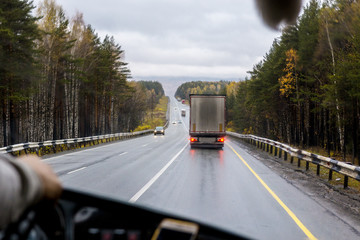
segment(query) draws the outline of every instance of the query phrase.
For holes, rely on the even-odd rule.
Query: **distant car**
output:
[[[181,124],[183,122],[179,120],[178,123]]]
[[[163,127],[161,126],[157,126],[154,130],[154,135],[160,134],[164,135],[165,133],[165,131]]]
[[[172,124],[176,124],[176,121],[173,121]]]
[[[186,111],[187,110],[183,109],[181,111],[181,116],[184,117],[186,116]]]

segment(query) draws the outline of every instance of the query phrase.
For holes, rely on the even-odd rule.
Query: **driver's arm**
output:
[[[60,182],[50,167],[44,163],[36,156],[27,156],[16,159],[10,156],[11,155],[0,154],[0,229],[2,229],[8,224],[17,220],[23,211],[28,207],[39,201],[41,198],[55,199],[60,196],[62,188]]]

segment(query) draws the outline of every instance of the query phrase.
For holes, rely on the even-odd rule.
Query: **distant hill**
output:
[[[239,81],[242,79],[230,78],[222,78],[202,77],[167,77],[161,76],[159,77],[153,76],[149,77],[133,77],[133,79],[137,81],[141,80],[152,81],[157,81],[161,83],[164,89],[165,93],[165,95],[170,96],[174,96],[175,93],[178,87],[182,84],[186,82],[199,81],[208,81],[213,82],[222,80],[227,81]]]

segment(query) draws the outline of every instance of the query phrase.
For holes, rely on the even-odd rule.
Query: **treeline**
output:
[[[189,100],[189,94],[215,94],[226,95],[226,123],[228,131],[235,131],[234,124],[234,120],[236,109],[235,104],[236,92],[238,88],[238,82],[223,81],[212,82],[196,81],[184,83],[178,87],[175,96],[177,98]]]
[[[341,152],[344,159],[347,154],[351,154],[353,163],[358,157],[359,149],[360,97],[360,1],[339,0],[333,1],[325,1],[321,7],[318,1],[312,0],[304,9],[296,24],[284,28],[281,37],[275,40],[271,48],[262,61],[255,65],[250,73],[251,79],[238,83],[234,98],[232,123],[235,129],[241,132],[251,133],[304,147],[318,146],[327,150],[329,155]]]
[[[120,45],[116,43],[113,37],[106,36],[102,41],[91,26],[84,23],[82,14],[78,13],[71,19],[67,18],[61,6],[57,5],[54,0],[45,0],[39,4],[34,17],[32,13],[34,7],[31,1],[25,0],[1,0],[0,5],[0,137],[0,147],[21,142],[27,142],[78,137],[111,133],[125,131],[130,131],[140,125],[148,107],[148,103],[152,97],[143,84],[127,80],[130,76],[130,72],[123,60],[124,53]]]
[[[159,102],[162,96],[163,98],[164,94],[164,90],[163,87],[161,83],[156,81],[138,81],[138,83],[142,85],[148,97],[148,101],[147,103],[148,109],[153,110]]]
[[[163,87],[161,83],[156,81],[146,81],[140,80],[142,81],[138,81],[144,88],[153,92],[154,92],[155,96],[159,98],[160,98],[164,95],[164,91]]]
[[[175,93],[175,97],[183,99],[189,100],[189,94],[217,94],[224,93],[226,85],[230,83],[227,81],[208,82],[204,81],[193,81],[191,82],[187,82],[180,85],[177,89]]]

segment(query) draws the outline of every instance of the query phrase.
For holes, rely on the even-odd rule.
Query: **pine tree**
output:
[[[21,110],[26,111],[20,107],[20,103],[27,99],[32,81],[32,77],[35,70],[34,63],[35,48],[34,43],[39,36],[39,34],[36,23],[37,19],[30,14],[33,8],[32,3],[27,0],[2,0],[0,3],[0,90],[0,107],[1,119],[0,124],[1,128],[0,133],[3,137],[0,141],[1,145],[15,144],[19,139],[19,125],[22,117]]]

